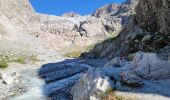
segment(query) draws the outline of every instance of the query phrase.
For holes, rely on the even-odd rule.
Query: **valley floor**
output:
[[[48,53],[44,52],[45,53],[42,53],[37,57],[41,60],[33,64],[25,64],[23,65],[15,63],[11,63],[8,69],[4,70],[0,70],[0,73],[6,75],[6,80],[1,79],[0,86],[0,99],[5,100],[46,100],[50,99],[55,100],[68,100],[72,99],[71,95],[70,94],[71,87],[75,84],[82,75],[84,73],[90,68],[97,69],[105,65],[105,64],[107,60],[105,59],[91,60],[69,59],[68,59],[64,57],[60,53],[52,52]],[[119,96],[136,100],[169,100],[170,98],[170,80],[166,79],[166,80],[153,81],[145,80],[143,81],[145,85],[139,88],[136,88],[125,91],[124,90],[120,91],[114,91],[115,95]],[[126,87],[122,87],[123,90]]]

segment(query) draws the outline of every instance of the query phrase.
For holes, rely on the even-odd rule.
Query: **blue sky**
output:
[[[85,15],[93,13],[96,9],[102,7],[104,5],[112,3],[120,3],[126,0],[30,0],[31,3],[36,11],[36,12],[48,14],[55,15],[62,15],[63,13],[70,12],[75,12],[82,15]]]

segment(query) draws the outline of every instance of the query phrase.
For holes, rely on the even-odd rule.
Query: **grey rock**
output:
[[[63,17],[80,17],[80,15],[76,13],[72,12],[68,12],[70,13],[66,13],[61,16]]]
[[[93,16],[97,17],[101,17],[110,15],[111,12],[112,14],[116,13],[119,7],[119,5],[117,4],[108,4],[110,5],[105,5],[105,6],[96,10],[93,14]]]
[[[119,57],[115,57],[115,58],[106,63],[105,67],[106,66],[109,66],[107,67],[111,66],[116,67],[120,67],[124,65],[125,60],[121,60],[121,58]]]
[[[56,93],[64,92],[65,94],[69,93],[69,88],[70,90],[72,86],[78,81],[81,76],[81,74],[76,74],[78,75],[75,75],[71,77],[61,80],[48,84],[44,86],[45,94],[50,96],[51,95],[55,94]]]
[[[73,65],[75,66],[70,66],[69,68],[61,70],[54,71],[49,73],[47,73],[41,76],[41,77],[45,78],[44,79],[47,83],[56,81],[57,80],[63,79],[77,74],[83,72],[87,70],[88,68],[83,66]]]
[[[133,87],[137,87],[143,85],[142,80],[141,78],[136,75],[133,71],[125,71],[127,72],[123,72],[121,75],[121,82],[122,82],[126,85]]]
[[[116,90],[123,91],[129,91],[133,89],[127,86],[123,85],[122,84],[120,81],[117,81],[115,86]]]
[[[71,91],[72,96],[73,94],[73,99],[76,100],[86,100],[91,98],[89,97],[93,98],[91,97],[96,97],[96,95],[95,94],[100,91],[101,92],[105,93],[108,89],[110,89],[114,88],[114,81],[112,80],[108,77],[107,77],[105,72],[99,69],[100,70],[90,69],[89,71],[82,76],[82,78],[80,78],[79,82],[73,86],[72,90]]]
[[[158,57],[155,53],[147,53],[140,52],[136,53],[131,55],[133,55],[133,59],[134,69],[136,73],[140,76],[144,78],[150,79],[151,78],[153,79],[168,78],[170,77],[169,72],[170,74],[170,61],[163,60]]]
[[[168,36],[170,29],[170,21],[168,17],[170,16],[170,11],[169,7],[170,7],[169,1],[165,0],[154,0],[156,1],[150,0],[139,0],[139,3],[137,7],[136,8],[137,15],[136,17],[136,21],[139,26],[146,29],[150,31],[156,31],[156,32],[158,31],[162,33],[163,34],[167,34]]]

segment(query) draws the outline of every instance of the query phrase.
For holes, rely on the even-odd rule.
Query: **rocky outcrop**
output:
[[[137,4],[139,0],[127,0],[123,3],[128,4],[133,4],[131,5],[135,4],[136,5]]]
[[[107,5],[103,7],[96,10],[93,14],[93,16],[98,17],[103,17],[108,16],[117,12],[119,7],[119,5],[117,4],[110,4],[108,5]]]
[[[136,15],[135,15],[131,18],[127,27],[123,28],[118,37],[117,38],[105,40],[105,41],[99,44],[97,44],[95,48],[90,52],[89,57],[95,58],[98,57],[108,57],[108,58],[116,56],[126,56],[131,53],[133,53],[139,51],[152,52],[156,52],[165,47],[169,45],[170,45],[170,40],[169,35],[167,29],[168,31],[169,26],[167,25],[169,21],[167,20],[165,23],[165,19],[167,13],[164,16],[164,11],[168,11],[169,9],[167,8],[166,10],[162,11],[161,10],[167,7],[164,7],[168,4],[166,1],[166,4],[158,5],[158,1],[154,1],[150,0],[151,1],[140,1],[135,11],[136,11]],[[156,16],[152,16],[154,12]],[[148,8],[146,7],[150,7],[150,9]],[[88,54],[86,57],[88,58]],[[163,18],[164,18],[164,19],[160,19]],[[153,25],[150,24],[152,23]]]
[[[158,94],[165,95],[164,93],[168,93],[166,88],[161,82],[161,80],[169,80],[170,78],[169,72],[170,74],[169,49],[170,41],[168,29],[170,28],[168,24],[169,22],[167,18],[169,11],[168,5],[169,7],[168,1],[154,0],[139,0],[139,4],[136,8],[136,14],[130,20],[128,24],[120,33],[116,38],[111,38],[104,41],[96,45],[93,50],[88,53],[82,54],[82,57],[93,59],[106,58],[110,59],[102,69],[94,71],[103,72],[105,77],[109,78],[114,84],[112,90],[123,91],[131,91],[139,93],[153,93],[158,93],[155,91],[163,91]],[[73,88],[74,92],[71,94],[77,99],[95,96],[92,98],[98,99],[97,95],[91,95],[94,94],[99,94],[99,92],[95,92],[89,91],[95,89],[96,91],[99,89],[96,89],[97,83],[95,80],[99,78],[97,77],[94,79],[93,78],[87,79],[91,82],[85,80],[85,78],[81,78],[79,82],[75,86],[82,87],[89,83],[90,89],[84,88],[80,91],[74,87]],[[90,73],[83,76],[93,75],[95,73]],[[85,95],[78,96],[78,92],[79,92]],[[130,0],[125,3],[130,4],[131,2]],[[108,94],[105,90],[102,94]],[[84,93],[88,90],[88,95]],[[158,83],[154,82],[156,79]],[[100,76],[101,78],[104,76]],[[111,81],[106,81],[109,82]]]
[[[78,81],[81,76],[82,78],[82,74],[88,70],[91,66],[87,64],[83,63],[83,61],[79,59],[69,59],[58,63],[54,63],[43,65],[42,68],[39,69],[38,74],[46,83],[44,87],[44,94],[47,96],[52,98],[52,100],[67,98],[66,100],[69,100],[71,98],[70,91],[73,85]]]
[[[63,17],[78,17],[82,16],[78,14],[73,12],[68,12],[70,13],[66,13],[61,16]]]
[[[155,53],[151,53],[137,52],[138,53],[130,54],[127,59],[123,59],[115,58],[111,59],[105,66],[106,67],[95,69],[89,69],[89,71],[84,74],[80,79],[73,87],[71,91],[74,100],[79,100],[94,99],[100,99],[102,94],[108,95],[107,94],[108,92],[115,91],[134,91],[139,92],[141,91],[145,93],[145,92],[150,91],[155,91],[159,90],[163,92],[160,93],[163,93],[164,89],[158,89],[162,86],[158,83],[152,86],[151,84],[154,84],[154,82],[149,80],[165,80],[170,78],[170,74],[169,76],[170,70],[169,61],[160,59]],[[119,65],[119,67],[116,66]],[[168,95],[170,95],[169,92]]]
[[[74,100],[85,100],[89,99],[91,100],[96,99],[100,99],[102,94],[103,94],[107,95],[109,91],[116,91],[114,90],[121,91],[132,91],[148,93],[152,88],[152,93],[154,93],[154,91],[162,91],[162,96],[164,93],[166,94],[164,90],[158,90],[160,89],[158,88],[163,86],[159,83],[154,84],[156,85],[151,85],[155,83],[154,82],[150,80],[158,80],[169,79],[170,66],[169,61],[160,59],[155,53],[151,53],[137,52],[138,53],[130,54],[127,59],[123,59],[115,58],[109,61],[108,62],[103,68],[91,69],[82,76],[78,82],[73,87],[71,91]],[[116,66],[119,65],[119,67]],[[170,95],[169,92],[168,95]]]
[[[170,22],[169,18],[170,14],[170,8],[169,10],[170,4],[170,2],[167,0],[143,0],[143,1],[141,0],[139,3],[139,4],[136,9],[137,14],[136,19],[136,21],[137,25],[138,25],[144,29],[150,31],[156,31],[166,35],[170,35]]]

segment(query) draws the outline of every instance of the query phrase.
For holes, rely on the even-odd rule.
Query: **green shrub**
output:
[[[8,65],[6,61],[0,61],[0,68],[2,68],[3,69],[8,67]]]
[[[95,45],[87,45],[89,46],[85,46],[83,51],[86,52],[88,52],[93,49]]]
[[[21,64],[25,64],[26,58],[25,56],[19,56],[16,61],[17,62]]]
[[[115,100],[123,100],[125,99],[121,96],[115,96]]]

